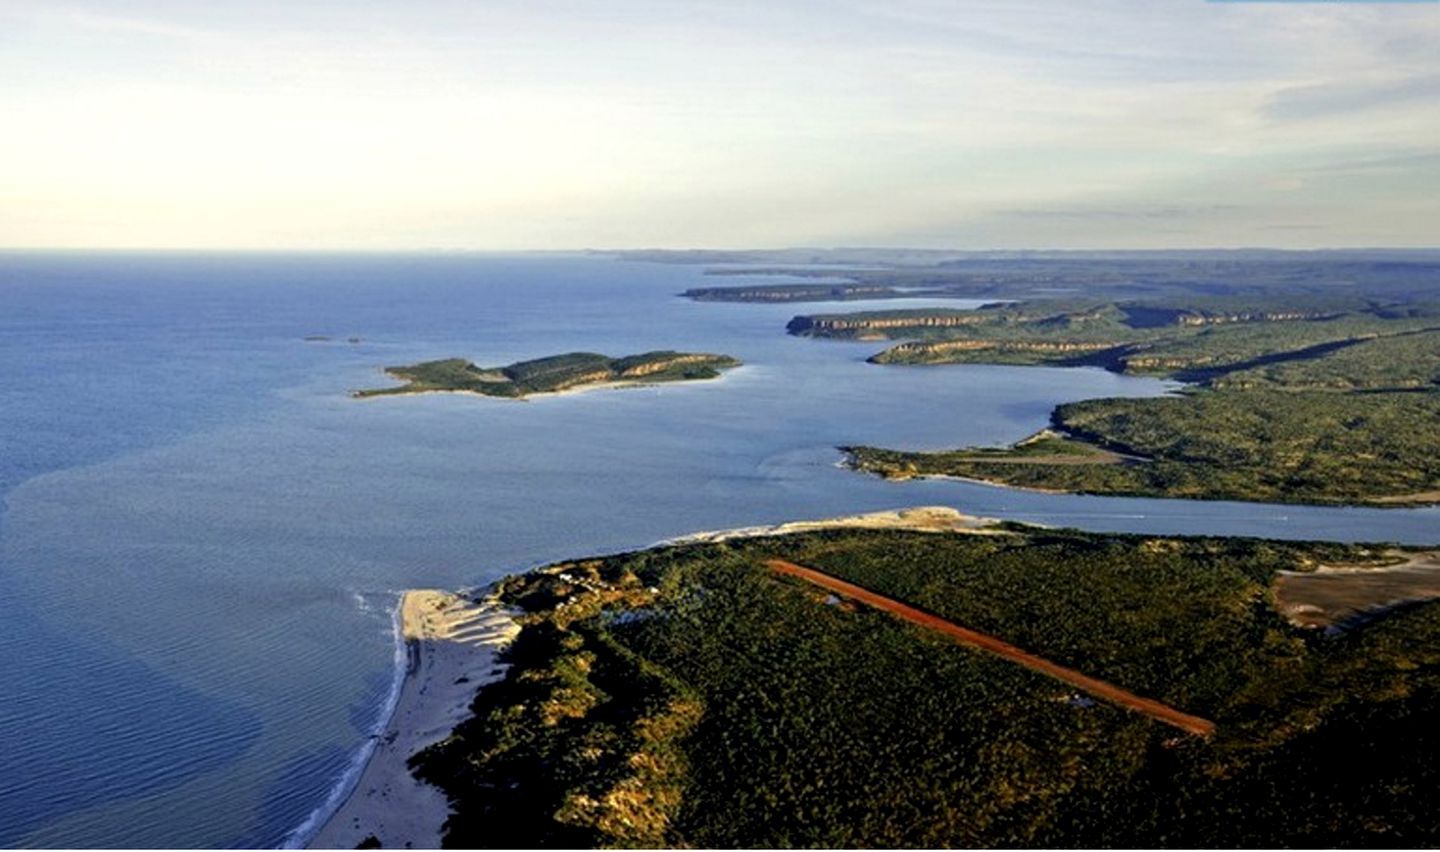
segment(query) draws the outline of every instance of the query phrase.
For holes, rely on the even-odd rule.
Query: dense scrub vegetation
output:
[[[451,846],[1143,846],[1432,845],[1440,840],[1440,817],[1428,803],[1440,770],[1440,606],[1421,604],[1346,635],[1328,637],[1291,627],[1271,607],[1269,586],[1277,571],[1380,558],[1369,548],[1225,539],[1150,538],[1011,527],[986,535],[832,531],[660,549],[546,568],[505,582],[501,597],[527,613],[504,680],[479,692],[474,719],[414,761],[420,775],[444,787],[457,807],[445,839]],[[1076,698],[1066,686],[763,568],[770,556],[809,565],[1021,645],[1025,649],[1218,722],[1211,739],[1185,736],[1142,716]]]
[[[1053,414],[1054,426],[1097,450],[1101,448],[1132,457],[1118,460],[1095,455],[1078,464],[1072,459],[1035,458],[1031,447],[1012,452],[990,449],[933,452],[903,452],[870,447],[844,447],[855,467],[894,478],[930,475],[952,475],[1027,487],[1102,494],[1321,503],[1429,503],[1440,499],[1440,393],[1365,393],[1217,391],[1149,399],[1098,399],[1060,406]]]
[[[721,370],[737,366],[739,362],[730,356],[659,351],[619,358],[611,358],[600,354],[577,352],[520,362],[503,367],[481,368],[464,359],[447,359],[386,368],[386,373],[407,383],[396,387],[355,391],[353,396],[362,397],[442,391],[469,392],[492,396],[516,398],[538,393],[554,392],[590,384],[621,381],[648,383],[716,378]]]
[[[874,355],[870,361],[880,364],[1004,363],[1066,365],[1100,365],[1121,373],[1170,375],[1195,382],[1226,372],[1316,357],[1380,337],[1440,330],[1440,308],[1372,305],[1332,299],[1292,300],[1288,307],[1267,299],[1187,299],[1147,303],[1085,303],[1045,301],[993,306],[974,311],[928,310],[869,312],[798,317],[790,322],[790,333],[821,337],[862,339],[899,338],[910,340]]]
[[[1214,387],[1235,389],[1258,388],[1274,388],[1298,390],[1393,390],[1440,389],[1440,331],[1421,331],[1366,340],[1316,358],[1292,360],[1225,373],[1209,383]]]

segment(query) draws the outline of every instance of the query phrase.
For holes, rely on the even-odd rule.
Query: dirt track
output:
[[[1140,713],[1198,736],[1210,736],[1216,728],[1213,722],[1183,712],[1157,701],[1141,697],[1110,684],[1036,656],[994,637],[971,630],[929,613],[816,570],[773,558],[765,563],[778,573],[803,579],[835,593],[897,616],[911,622],[940,632],[960,642],[1022,665],[1071,685],[1097,698]]]

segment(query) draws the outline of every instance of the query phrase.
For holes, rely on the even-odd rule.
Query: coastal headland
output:
[[[1435,553],[1391,546],[1228,538],[1088,533],[975,518],[941,506],[699,534],[630,553],[574,559],[506,578],[495,591],[522,627],[506,654],[510,669],[475,695],[471,717],[411,761],[417,775],[445,790],[455,808],[442,837],[447,847],[1111,846],[1386,845],[1434,836],[1435,821],[1401,822],[1401,815],[1426,813],[1422,799],[1437,778],[1429,722],[1440,703]],[[1342,583],[1344,611],[1366,614],[1339,626],[1345,641],[1324,641],[1317,622],[1294,615],[1335,609]]]
[[[471,702],[479,688],[503,676],[505,668],[496,655],[519,629],[505,608],[492,599],[477,600],[463,595],[435,590],[412,590],[405,592],[399,605],[399,626],[406,656],[404,681],[396,705],[353,790],[308,843],[310,848],[352,849],[363,843],[391,848],[439,848],[443,824],[451,812],[444,792],[413,777],[407,763],[414,754],[447,737],[455,726],[469,716]]]

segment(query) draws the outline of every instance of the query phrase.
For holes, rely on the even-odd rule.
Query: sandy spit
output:
[[[406,764],[410,756],[448,736],[455,726],[469,716],[469,707],[480,687],[504,676],[504,666],[496,660],[499,651],[519,630],[510,613],[492,599],[480,600],[438,590],[407,590],[401,601],[400,624],[407,651],[407,672],[396,707],[353,791],[310,841],[309,849],[352,849],[372,834],[386,848],[434,849],[440,846],[442,825],[450,813],[448,800],[440,790],[413,777]]]
[[[726,541],[730,539],[782,535],[828,529],[898,529],[931,532],[955,532],[981,534],[999,532],[989,528],[1000,522],[995,519],[965,514],[947,506],[921,506],[809,521],[796,521],[767,526],[757,526],[695,533],[659,542],[657,546]]]

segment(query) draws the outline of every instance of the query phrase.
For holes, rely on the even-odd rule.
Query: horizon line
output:
[[[1073,254],[1078,253],[1222,253],[1263,252],[1295,254],[1353,252],[1440,252],[1440,243],[1428,245],[1351,245],[1302,248],[1256,245],[1143,248],[1105,247],[1027,247],[1021,248],[927,247],[908,245],[793,245],[777,247],[671,247],[649,246],[619,247],[521,248],[416,247],[410,248],[217,246],[182,247],[172,246],[0,246],[0,254],[37,253],[294,254],[612,254],[647,252],[660,253],[768,253],[806,251],[829,252],[857,251],[970,254],[1021,253]]]

